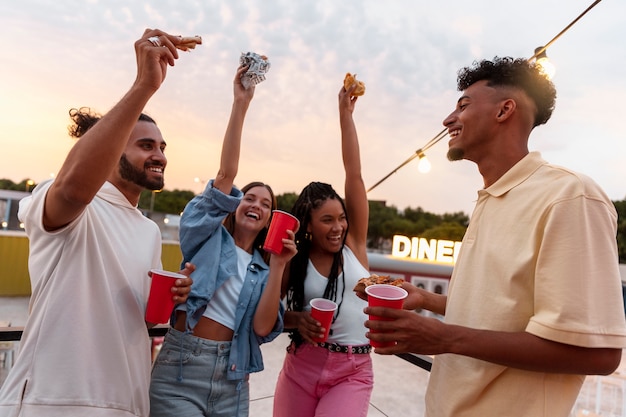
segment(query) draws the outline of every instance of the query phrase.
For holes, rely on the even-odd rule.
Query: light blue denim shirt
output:
[[[229,196],[214,188],[212,179],[202,194],[195,197],[187,204],[180,221],[180,246],[183,256],[183,264],[190,262],[196,266],[196,270],[191,274],[193,284],[186,303],[187,319],[186,327],[188,332],[194,328],[205,310],[217,288],[232,276],[238,274],[236,249],[234,239],[222,224],[225,217],[237,208],[243,196],[242,192],[234,186]],[[276,338],[283,331],[283,319],[284,309],[281,302],[278,316],[272,332],[264,337],[257,336],[252,328],[253,317],[262,293],[267,283],[269,267],[255,248],[252,259],[248,266],[235,314],[235,326],[229,360],[228,379],[235,380],[244,378],[247,374],[263,370],[262,354],[259,346]]]

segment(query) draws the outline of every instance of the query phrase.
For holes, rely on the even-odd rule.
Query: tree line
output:
[[[382,201],[369,201],[369,216],[368,247],[374,250],[382,250],[396,234],[412,237],[420,237],[428,239],[442,239],[456,241],[461,241],[469,222],[469,215],[462,212],[436,214],[428,212],[419,207],[415,208],[407,207],[403,211],[392,205],[388,206]],[[141,195],[138,207],[143,210],[172,214],[181,214],[186,204],[196,195],[193,191],[176,189],[172,191],[164,190],[156,192],[144,191]],[[618,226],[617,235],[618,251],[620,263],[626,263],[626,200],[613,201],[618,214]],[[30,190],[36,185],[30,185],[26,179],[17,184],[7,179],[0,179],[0,189],[23,191]],[[291,192],[276,196],[279,210],[289,211],[299,195]]]

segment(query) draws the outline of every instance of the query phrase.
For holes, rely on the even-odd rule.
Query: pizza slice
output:
[[[202,40],[201,36],[190,36],[188,37],[181,37],[180,41],[176,46],[176,48],[181,49],[179,50],[187,51],[196,47],[196,45],[202,44]]]
[[[373,274],[368,277],[361,278],[352,290],[358,293],[364,293],[366,287],[371,285],[378,284],[386,284],[398,286],[402,286],[404,279],[395,279],[389,276],[380,276]]]

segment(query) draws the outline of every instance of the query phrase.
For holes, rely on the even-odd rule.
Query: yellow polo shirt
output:
[[[626,348],[626,327],[616,242],[617,215],[614,205],[597,184],[587,177],[549,164],[536,152],[531,152],[490,187],[478,192],[478,199],[450,282],[445,322],[472,328],[514,332],[525,331],[549,340],[585,347]],[[499,416],[566,417],[573,407],[585,376],[523,371],[459,355],[445,354],[435,358],[426,397],[427,417]]]

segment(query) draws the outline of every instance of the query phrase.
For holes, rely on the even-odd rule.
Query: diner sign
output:
[[[393,235],[392,256],[396,257],[420,260],[427,260],[445,263],[455,263],[462,242],[456,241],[434,239],[430,239],[415,237],[410,238],[402,235]]]

